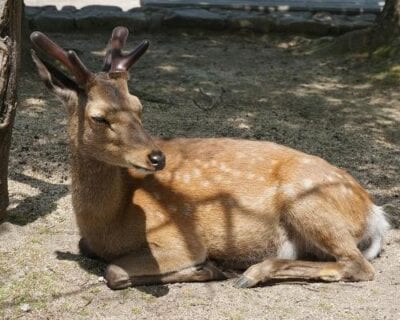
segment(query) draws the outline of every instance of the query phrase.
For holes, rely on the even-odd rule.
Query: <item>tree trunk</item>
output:
[[[9,153],[11,142],[12,130],[15,116],[17,99],[16,90],[18,78],[18,71],[20,55],[20,47],[22,8],[22,0],[0,0],[0,221],[6,217],[6,210],[9,203],[7,177],[8,179],[8,167]]]
[[[400,8],[400,0],[386,0],[384,8],[382,12],[379,16],[377,20],[377,25],[375,29],[382,31],[385,35],[390,37],[394,37],[399,34],[400,30],[399,26]]]
[[[346,33],[338,38],[330,45],[320,48],[319,52],[323,54],[354,52],[367,52],[370,54],[382,46],[395,46],[396,48],[400,47],[400,0],[386,0],[383,10],[377,18],[376,23],[372,28],[357,30]]]

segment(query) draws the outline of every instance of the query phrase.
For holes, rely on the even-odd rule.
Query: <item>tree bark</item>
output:
[[[323,54],[355,52],[369,52],[370,54],[382,46],[393,46],[400,47],[400,0],[386,0],[383,10],[377,18],[375,25],[373,27],[366,29],[358,30],[346,33],[335,40],[331,45],[321,48],[319,52]]]
[[[399,26],[400,8],[400,0],[386,0],[384,8],[381,14],[378,16],[376,29],[384,32],[388,36],[393,37],[399,34],[400,30]]]
[[[19,71],[21,27],[22,11],[22,0],[0,0],[0,221],[4,219],[6,215],[6,210],[9,203],[8,192],[8,171],[9,153],[11,142],[12,131],[16,110],[17,96],[16,92]]]

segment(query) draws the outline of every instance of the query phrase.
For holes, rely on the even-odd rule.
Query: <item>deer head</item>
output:
[[[141,122],[142,105],[137,97],[129,93],[127,82],[129,69],[147,49],[150,44],[145,40],[131,52],[125,55],[121,52],[128,36],[128,29],[121,27],[116,27],[113,32],[108,45],[102,71],[97,73],[93,73],[87,69],[74,51],[65,51],[42,33],[38,32],[32,33],[30,38],[35,48],[61,63],[73,76],[73,79],[40,57],[32,49],[32,56],[42,80],[67,106],[69,118],[69,131],[72,147],[82,155],[93,158],[111,165],[136,169],[142,173],[151,173],[162,169],[165,165],[165,156],[157,147],[151,137],[144,129]]]

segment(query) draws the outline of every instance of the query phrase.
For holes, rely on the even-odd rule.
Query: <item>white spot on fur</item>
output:
[[[263,192],[256,196],[242,196],[239,200],[240,204],[248,208],[253,210],[257,210],[262,209],[265,205],[266,202],[270,202],[272,197],[276,194],[278,187],[275,185],[273,185],[266,188],[265,188]]]
[[[246,176],[246,178],[251,180],[255,178],[257,176],[253,173],[248,173]]]
[[[311,159],[309,158],[304,158],[300,161],[304,164],[307,164],[311,162]]]
[[[235,177],[239,177],[241,174],[239,171],[235,170],[233,170],[231,174]]]
[[[194,168],[196,169],[193,169],[192,173],[193,177],[197,178],[195,177],[199,177],[201,176],[201,172],[198,168]]]
[[[367,219],[367,225],[362,239],[359,244],[361,250],[366,259],[371,260],[379,255],[381,251],[384,239],[384,235],[390,227],[390,226],[385,216],[384,210],[380,206],[373,205],[370,211],[370,213]]]
[[[347,194],[349,193],[349,189],[343,184],[340,185],[340,190],[343,194]]]
[[[224,178],[220,175],[216,175],[215,174],[214,179],[216,182],[221,182],[223,179]]]
[[[212,212],[214,208],[212,204],[208,203],[209,204],[204,204],[206,205],[202,206],[202,211],[207,212]]]
[[[206,180],[203,180],[201,183],[202,186],[205,187],[209,187],[210,186],[210,182]]]
[[[277,258],[282,259],[288,259],[293,260],[297,259],[298,255],[297,249],[295,245],[292,241],[286,240],[282,243],[282,244],[277,253]]]
[[[306,190],[308,190],[312,188],[314,184],[312,180],[310,179],[304,179],[303,181],[303,185]]]
[[[327,175],[326,180],[331,183],[335,181],[336,180],[335,177],[331,176],[328,176]]]
[[[227,168],[225,164],[223,163],[222,162],[219,166],[219,169],[222,171],[226,171]]]
[[[165,215],[161,212],[159,211],[155,211],[154,213],[157,218],[159,221],[160,222],[162,222],[166,220],[166,219]]]
[[[191,179],[191,176],[188,174],[184,174],[182,178],[183,182],[185,183],[189,183]]]
[[[203,163],[202,167],[206,169],[207,169],[211,166],[210,165],[208,162],[204,162],[206,163]]]
[[[284,193],[284,194],[290,198],[294,197],[296,194],[294,186],[290,184],[286,184],[281,187],[281,189]]]
[[[266,182],[266,179],[265,178],[260,176],[260,177],[257,178],[257,181],[260,182]]]

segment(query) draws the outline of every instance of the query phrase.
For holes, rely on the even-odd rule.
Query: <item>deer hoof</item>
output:
[[[116,265],[108,265],[105,274],[105,278],[107,282],[107,286],[111,289],[116,290],[124,289],[129,287],[133,285],[128,274],[125,270],[120,267]]]
[[[255,286],[256,284],[257,286],[258,281],[254,279],[247,277],[243,275],[241,277],[235,281],[234,286],[234,287],[239,288],[250,288]]]

